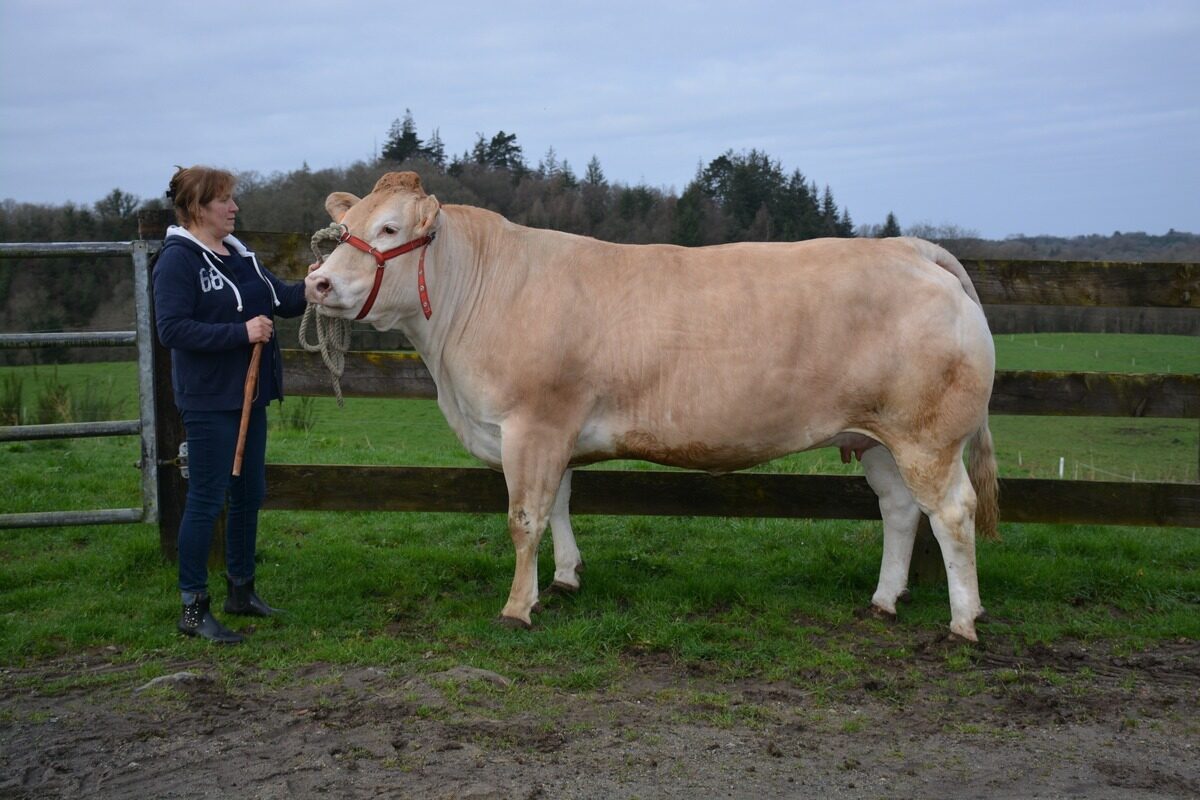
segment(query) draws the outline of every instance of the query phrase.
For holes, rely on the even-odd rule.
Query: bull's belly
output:
[[[637,459],[670,466],[716,473],[725,473],[749,468],[786,455],[826,444],[838,430],[795,427],[785,430],[748,432],[683,430],[673,427],[656,428],[648,425],[612,426],[598,424],[584,428],[578,440],[573,457],[574,463],[581,464],[613,459]]]
[[[616,459],[642,460],[664,465],[716,473],[724,473],[745,469],[788,454],[832,443],[829,438],[838,431],[827,428],[807,428],[730,436],[669,428],[659,429],[646,425],[619,425],[610,420],[592,420],[579,431],[563,431],[564,439],[575,436],[576,443],[570,458],[571,466],[578,466]],[[500,426],[454,413],[446,417],[460,441],[470,454],[494,469],[502,469],[502,439]]]
[[[839,435],[844,438],[851,431],[840,414],[825,414],[801,420],[788,411],[768,412],[760,407],[758,413],[729,416],[700,413],[680,418],[653,420],[640,415],[636,417],[610,412],[591,415],[579,429],[562,430],[563,442],[575,441],[569,460],[572,467],[618,459],[642,460],[673,467],[720,473],[742,470],[793,453],[824,446],[840,446]],[[502,469],[503,436],[501,418],[487,418],[440,392],[438,401],[449,425],[470,454],[493,469]],[[745,403],[733,406],[746,409]]]

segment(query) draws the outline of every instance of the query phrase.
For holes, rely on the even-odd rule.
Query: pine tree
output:
[[[902,232],[894,213],[889,211],[882,229],[879,231],[879,237],[884,238],[901,236]]]
[[[517,173],[523,173],[527,169],[524,162],[522,148],[516,142],[516,133],[506,134],[503,130],[499,130],[486,145],[485,156],[485,163],[493,168],[508,170]]]
[[[403,120],[398,119],[394,120],[389,130],[382,153],[383,159],[399,163],[418,155],[422,152],[422,144],[417,135],[415,123],[411,111],[407,108]]]
[[[561,168],[554,147],[550,146],[538,165],[537,172],[540,177],[547,178],[555,178],[559,173]]]
[[[826,185],[822,199],[821,206],[822,236],[839,236],[838,221],[838,209],[833,197],[830,187]]]
[[[577,188],[579,184],[578,180],[567,160],[564,159],[561,163],[558,179],[558,183],[562,188],[569,189]]]
[[[606,217],[610,196],[607,182],[597,157],[594,154],[588,163],[581,191],[583,200],[584,212],[589,227],[588,232],[594,232],[597,225]]]
[[[482,166],[489,166],[488,156],[488,143],[483,133],[476,132],[476,140],[470,154],[470,160],[477,165]]]
[[[472,156],[470,151],[464,151],[461,156],[456,156],[452,158],[447,169],[447,173],[453,177],[458,177],[462,175],[467,166],[473,162]]]
[[[847,208],[843,208],[841,216],[838,223],[838,236],[845,238],[854,238],[855,236],[853,223]]]
[[[675,224],[673,243],[687,246],[698,246],[704,244],[703,227],[704,219],[703,212],[704,192],[699,180],[694,180],[687,187],[676,203]]]
[[[599,161],[594,154],[587,165],[584,179],[584,183],[590,186],[606,186],[607,182]]]
[[[440,135],[440,130],[435,128],[432,133],[430,138],[422,149],[422,154],[430,161],[441,169],[445,169],[446,165],[446,157],[444,145]]]
[[[734,241],[801,238],[797,217],[801,198],[793,196],[791,182],[785,178],[780,164],[763,152],[753,149],[747,153],[735,154],[731,149],[714,160],[696,176],[704,193],[717,202],[730,220],[730,227],[725,233],[724,241]]]
[[[790,176],[784,189],[780,223],[779,239],[785,241],[796,241],[814,238],[820,235],[820,218],[818,200],[801,172],[797,168]]]

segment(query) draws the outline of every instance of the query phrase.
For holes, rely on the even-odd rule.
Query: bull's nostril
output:
[[[315,283],[315,287],[316,291],[322,294],[327,294],[331,288],[329,280],[325,278],[319,278]]]

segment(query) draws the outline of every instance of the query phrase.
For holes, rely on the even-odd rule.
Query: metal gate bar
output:
[[[0,514],[0,529],[142,522],[157,523],[159,518],[158,485],[158,458],[155,432],[156,424],[153,397],[153,338],[150,308],[149,260],[152,249],[157,249],[158,242],[136,241],[130,242],[36,243],[0,243],[0,258],[52,258],[130,255],[134,274],[136,331],[0,334],[0,348],[101,347],[136,345],[138,350],[139,400],[139,419],[63,424],[0,427],[0,441],[139,435],[141,440],[140,456],[142,508],[105,509],[78,511],[53,511]]]
[[[0,426],[0,442],[119,436],[138,435],[141,431],[141,420],[117,420],[93,422],[7,426]]]
[[[53,527],[61,526],[136,523],[144,521],[144,508],[128,508],[126,509],[107,509],[84,511],[60,511],[17,513],[0,515],[0,529],[9,528]]]
[[[38,333],[0,334],[0,348],[10,348],[87,347],[100,347],[129,346],[138,344],[136,331],[115,331],[111,332]]]

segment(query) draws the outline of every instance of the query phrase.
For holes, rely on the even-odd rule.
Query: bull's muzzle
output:
[[[332,284],[327,276],[311,273],[305,279],[305,297],[308,302],[319,305],[324,304],[328,296],[332,290]]]

